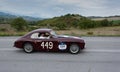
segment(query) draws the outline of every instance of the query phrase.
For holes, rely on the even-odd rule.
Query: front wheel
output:
[[[32,44],[28,43],[25,43],[24,46],[24,50],[26,53],[30,53],[33,52],[33,48]]]
[[[69,52],[73,54],[75,54],[79,53],[80,49],[80,47],[76,44],[72,44],[69,49]]]

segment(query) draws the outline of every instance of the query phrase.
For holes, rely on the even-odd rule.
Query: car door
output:
[[[40,41],[39,44],[41,46],[39,46],[42,51],[58,51],[58,43],[57,39],[53,38],[48,38],[50,39],[40,39],[41,43]]]
[[[45,38],[41,37],[36,40],[37,44],[38,47],[40,51],[58,51],[58,40],[55,38],[49,37],[51,38]],[[42,32],[41,35],[43,34]]]

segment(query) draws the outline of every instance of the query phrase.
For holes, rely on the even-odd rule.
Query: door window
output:
[[[31,38],[39,38],[39,33],[33,33],[31,36]]]

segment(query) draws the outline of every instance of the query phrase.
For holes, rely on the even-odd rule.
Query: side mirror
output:
[[[55,36],[54,35],[50,35],[50,38],[54,38]]]
[[[50,35],[50,38],[53,38],[53,35]]]

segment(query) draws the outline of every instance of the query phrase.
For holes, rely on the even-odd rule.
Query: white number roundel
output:
[[[60,50],[64,50],[68,47],[67,46],[66,44],[61,42],[62,43],[59,43],[58,47]]]

